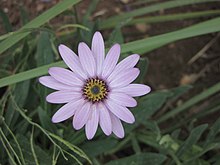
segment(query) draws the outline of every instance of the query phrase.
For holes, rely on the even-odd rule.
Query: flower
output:
[[[50,88],[57,90],[59,90],[50,94],[46,98],[47,102],[58,104],[66,103],[53,115],[52,120],[53,123],[58,123],[68,119],[68,118],[73,117],[73,127],[78,130],[85,126],[86,135],[88,139],[92,139],[96,132],[99,124],[105,134],[109,135],[113,132],[117,137],[122,138],[124,137],[124,129],[121,121],[128,123],[134,123],[135,119],[133,115],[127,107],[134,107],[138,104],[133,97],[145,95],[150,92],[150,87],[142,84],[131,84],[138,76],[140,72],[135,66],[139,60],[140,56],[136,54],[131,55],[117,64],[120,54],[120,45],[116,44],[112,46],[105,57],[105,51],[103,38],[100,32],[96,32],[93,37],[91,49],[83,42],[79,43],[78,48],[79,57],[70,49],[64,45],[59,45],[59,52],[64,61],[71,70],[58,67],[53,67],[48,70],[50,76],[44,76],[39,78],[40,83]]]

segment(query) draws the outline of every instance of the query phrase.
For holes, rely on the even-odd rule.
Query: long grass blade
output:
[[[146,14],[161,10],[162,8],[163,10],[183,6],[194,4],[202,3],[215,2],[219,0],[173,0],[171,1],[170,1],[153,5],[149,6],[134,10],[131,12],[125,13],[119,14],[121,15],[114,16],[102,21],[102,22],[100,25],[100,27],[101,29],[114,26],[116,24],[122,22],[120,21],[124,21],[129,18],[132,18]]]
[[[149,24],[155,23],[171,21],[181,20],[188,19],[204,17],[214,16],[216,15],[220,15],[220,10],[210,10],[206,11],[192,12],[188,13],[172,14],[163,15],[159,16],[155,16],[139,18],[134,19],[127,23],[126,25],[131,25],[139,23],[151,23]],[[108,28],[110,28],[109,26]]]

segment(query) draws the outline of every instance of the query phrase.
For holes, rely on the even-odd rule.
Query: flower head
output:
[[[84,43],[80,43],[78,47],[78,57],[74,52],[64,45],[59,45],[59,51],[63,60],[71,70],[58,67],[53,67],[48,70],[50,76],[44,76],[39,79],[40,83],[50,88],[57,90],[57,91],[50,94],[46,97],[46,100],[51,103],[62,104],[62,103],[67,103],[59,109],[52,117],[52,122],[56,123],[64,121],[73,116],[73,127],[78,130],[85,126],[86,135],[88,139],[93,139],[99,124],[105,134],[109,135],[113,132],[117,137],[122,138],[124,137],[124,130],[121,121],[128,123],[134,123],[135,119],[133,115],[127,107],[134,107],[138,104],[133,97],[145,95],[150,92],[150,87],[142,84],[130,84],[136,79],[139,74],[139,69],[135,67],[140,57],[136,54],[131,55],[117,64],[120,54],[120,45],[118,44],[113,45],[105,57],[104,42],[100,32],[96,32],[93,37],[91,49]]]

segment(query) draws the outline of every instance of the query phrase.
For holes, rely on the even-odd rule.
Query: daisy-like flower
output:
[[[134,123],[135,119],[133,115],[127,107],[134,107],[138,104],[133,97],[145,95],[150,92],[150,87],[142,84],[131,84],[138,76],[140,72],[135,66],[139,60],[140,56],[136,54],[131,55],[117,64],[120,54],[120,45],[118,44],[113,45],[105,57],[105,51],[103,38],[100,32],[96,32],[93,37],[91,49],[83,42],[79,43],[78,50],[79,57],[70,49],[64,45],[59,45],[59,53],[64,61],[71,70],[58,67],[53,67],[48,70],[50,76],[44,76],[39,79],[40,83],[50,88],[57,90],[59,90],[50,94],[46,98],[47,102],[58,104],[66,103],[53,115],[52,120],[53,123],[58,123],[73,117],[73,127],[78,130],[85,126],[86,135],[88,139],[92,139],[96,132],[99,124],[105,134],[109,135],[113,132],[117,137],[122,138],[124,137],[124,129],[121,121],[128,123]]]

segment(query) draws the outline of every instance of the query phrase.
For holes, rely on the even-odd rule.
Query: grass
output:
[[[147,59],[147,55],[154,50],[161,51],[161,47],[174,42],[210,34],[214,35],[220,31],[220,11],[207,8],[207,10],[193,11],[186,13],[158,14],[160,10],[172,10],[185,9],[194,5],[215,5],[218,0],[172,0],[164,2],[156,1],[137,1],[130,6],[144,5],[128,12],[122,12],[118,15],[114,15],[105,19],[93,17],[100,2],[96,0],[89,2],[88,8],[82,16],[77,13],[80,0],[63,0],[27,23],[28,10],[21,9],[21,18],[24,24],[18,31],[13,27],[7,14],[0,10],[0,14],[5,32],[0,37],[0,92],[1,96],[0,103],[0,164],[26,165],[37,164],[41,165],[72,164],[92,164],[99,165],[103,164],[112,165],[120,164],[157,165],[185,165],[217,165],[220,161],[219,154],[220,142],[219,144],[220,118],[216,115],[220,112],[219,97],[220,83],[216,82],[199,93],[193,93],[192,90],[198,90],[199,86],[178,86],[174,88],[152,92],[148,95],[137,98],[138,106],[130,109],[137,120],[133,125],[123,124],[126,136],[121,140],[112,135],[104,136],[103,132],[99,129],[94,139],[90,141],[86,139],[84,130],[73,130],[71,121],[55,124],[51,122],[51,117],[61,105],[52,105],[46,102],[45,98],[51,91],[38,83],[39,76],[48,74],[48,69],[53,66],[62,67],[68,67],[60,59],[57,47],[60,43],[65,43],[75,51],[78,43],[84,41],[90,43],[94,31],[101,30],[106,36],[107,51],[112,43],[119,42],[122,48],[122,59],[133,53],[141,54],[141,59],[137,66],[142,74],[137,78],[137,83],[142,83],[146,81],[146,74],[151,61]],[[149,37],[143,35],[137,39],[134,35],[131,41],[125,42],[130,37],[123,34],[126,28],[134,28],[138,24],[150,24],[153,28],[155,23],[163,26],[164,21],[174,23],[178,20],[197,22],[192,25],[162,34]],[[59,23],[59,28],[47,23],[58,15],[63,18],[65,16],[70,17],[72,22]],[[203,118],[209,119],[211,114],[216,118],[203,124]],[[154,3],[151,5],[145,4]]]

